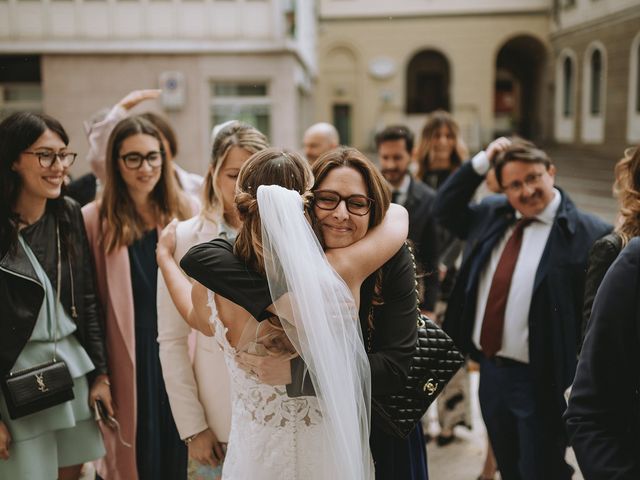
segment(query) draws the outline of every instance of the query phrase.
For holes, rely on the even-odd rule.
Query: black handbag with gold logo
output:
[[[69,370],[65,362],[58,360],[48,362],[16,372],[10,373],[2,384],[2,387],[10,418],[16,419],[65,402],[74,398],[73,383]]]
[[[16,419],[65,402],[74,398],[73,387],[73,381],[66,363],[56,358],[58,328],[57,313],[55,319],[54,348],[53,357],[51,361],[8,374],[2,383],[2,389],[10,417]],[[57,264],[57,280],[56,305],[60,305],[61,269],[61,251],[58,225],[56,226],[58,259]],[[75,316],[75,300],[73,290],[73,274],[69,263],[71,279],[72,316]]]
[[[449,381],[462,366],[466,360],[455,346],[453,340],[439,327],[432,321],[418,310],[417,315],[418,338],[407,379],[402,387],[396,394],[371,397],[372,410],[377,414],[372,420],[382,429],[388,433],[400,438],[405,438],[420,420],[428,408],[441,392]],[[369,325],[373,324],[373,307],[369,312],[370,318]],[[369,352],[370,350],[372,330],[369,327]]]

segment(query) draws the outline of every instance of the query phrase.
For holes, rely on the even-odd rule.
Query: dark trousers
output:
[[[513,361],[494,360],[482,359],[480,363],[480,376],[479,397],[482,414],[503,480],[571,480],[572,470],[564,460],[566,449],[566,441],[562,431],[551,431],[546,425],[561,425],[561,418],[553,419],[545,418],[535,400],[531,371],[528,365]]]
[[[389,434],[377,427],[374,419],[370,435],[370,445],[375,467],[375,480],[428,480],[426,449],[420,421],[406,438],[402,439]]]

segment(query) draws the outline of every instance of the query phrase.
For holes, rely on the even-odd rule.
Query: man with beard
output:
[[[574,379],[580,330],[587,256],[593,242],[611,230],[611,226],[591,215],[578,210],[566,193],[554,186],[556,169],[546,154],[529,142],[500,138],[458,169],[439,190],[434,207],[436,219],[460,238],[467,240],[465,254],[445,317],[444,327],[458,346],[480,364],[480,406],[502,479],[541,479],[570,480],[573,471],[564,460],[567,443],[562,417],[566,405],[563,394]],[[490,168],[493,161],[497,180],[504,193],[490,196],[475,204],[470,200]]]
[[[407,209],[409,216],[409,230],[408,237],[413,243],[415,248],[417,264],[421,274],[423,298],[419,308],[430,318],[434,318],[435,303],[438,297],[439,280],[438,275],[438,247],[435,221],[432,212],[432,206],[436,195],[434,190],[411,175],[409,169],[414,142],[414,135],[406,126],[389,126],[377,134],[375,138],[380,164],[381,172],[392,188],[392,202],[402,205]]]

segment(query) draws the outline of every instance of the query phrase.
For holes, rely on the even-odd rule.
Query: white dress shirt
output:
[[[398,196],[395,202],[400,205],[405,205],[408,198],[408,191],[410,186],[411,180],[410,174],[406,173],[399,187],[393,189],[393,193],[398,193]]]
[[[521,248],[513,274],[505,311],[502,346],[497,355],[529,364],[529,346],[528,341],[529,335],[528,322],[535,278],[541,258],[547,243],[556,214],[561,202],[561,193],[554,188],[554,197],[544,210],[536,217],[537,220],[524,229]],[[516,225],[512,225],[506,232],[494,248],[488,261],[481,274],[478,288],[475,320],[472,339],[476,347],[481,351],[480,340],[482,325],[489,293],[494,274],[503,251]],[[523,216],[516,211],[516,219]]]

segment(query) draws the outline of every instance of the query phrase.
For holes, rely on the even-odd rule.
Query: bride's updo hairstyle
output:
[[[257,201],[257,190],[260,185],[278,185],[290,190],[294,190],[300,193],[306,210],[312,197],[309,190],[313,183],[313,177],[308,163],[297,153],[289,151],[270,148],[259,152],[251,156],[240,170],[237,182],[235,202],[243,223],[235,243],[234,252],[237,256],[245,261],[249,267],[260,273],[264,273],[264,267],[262,239],[262,231]]]

